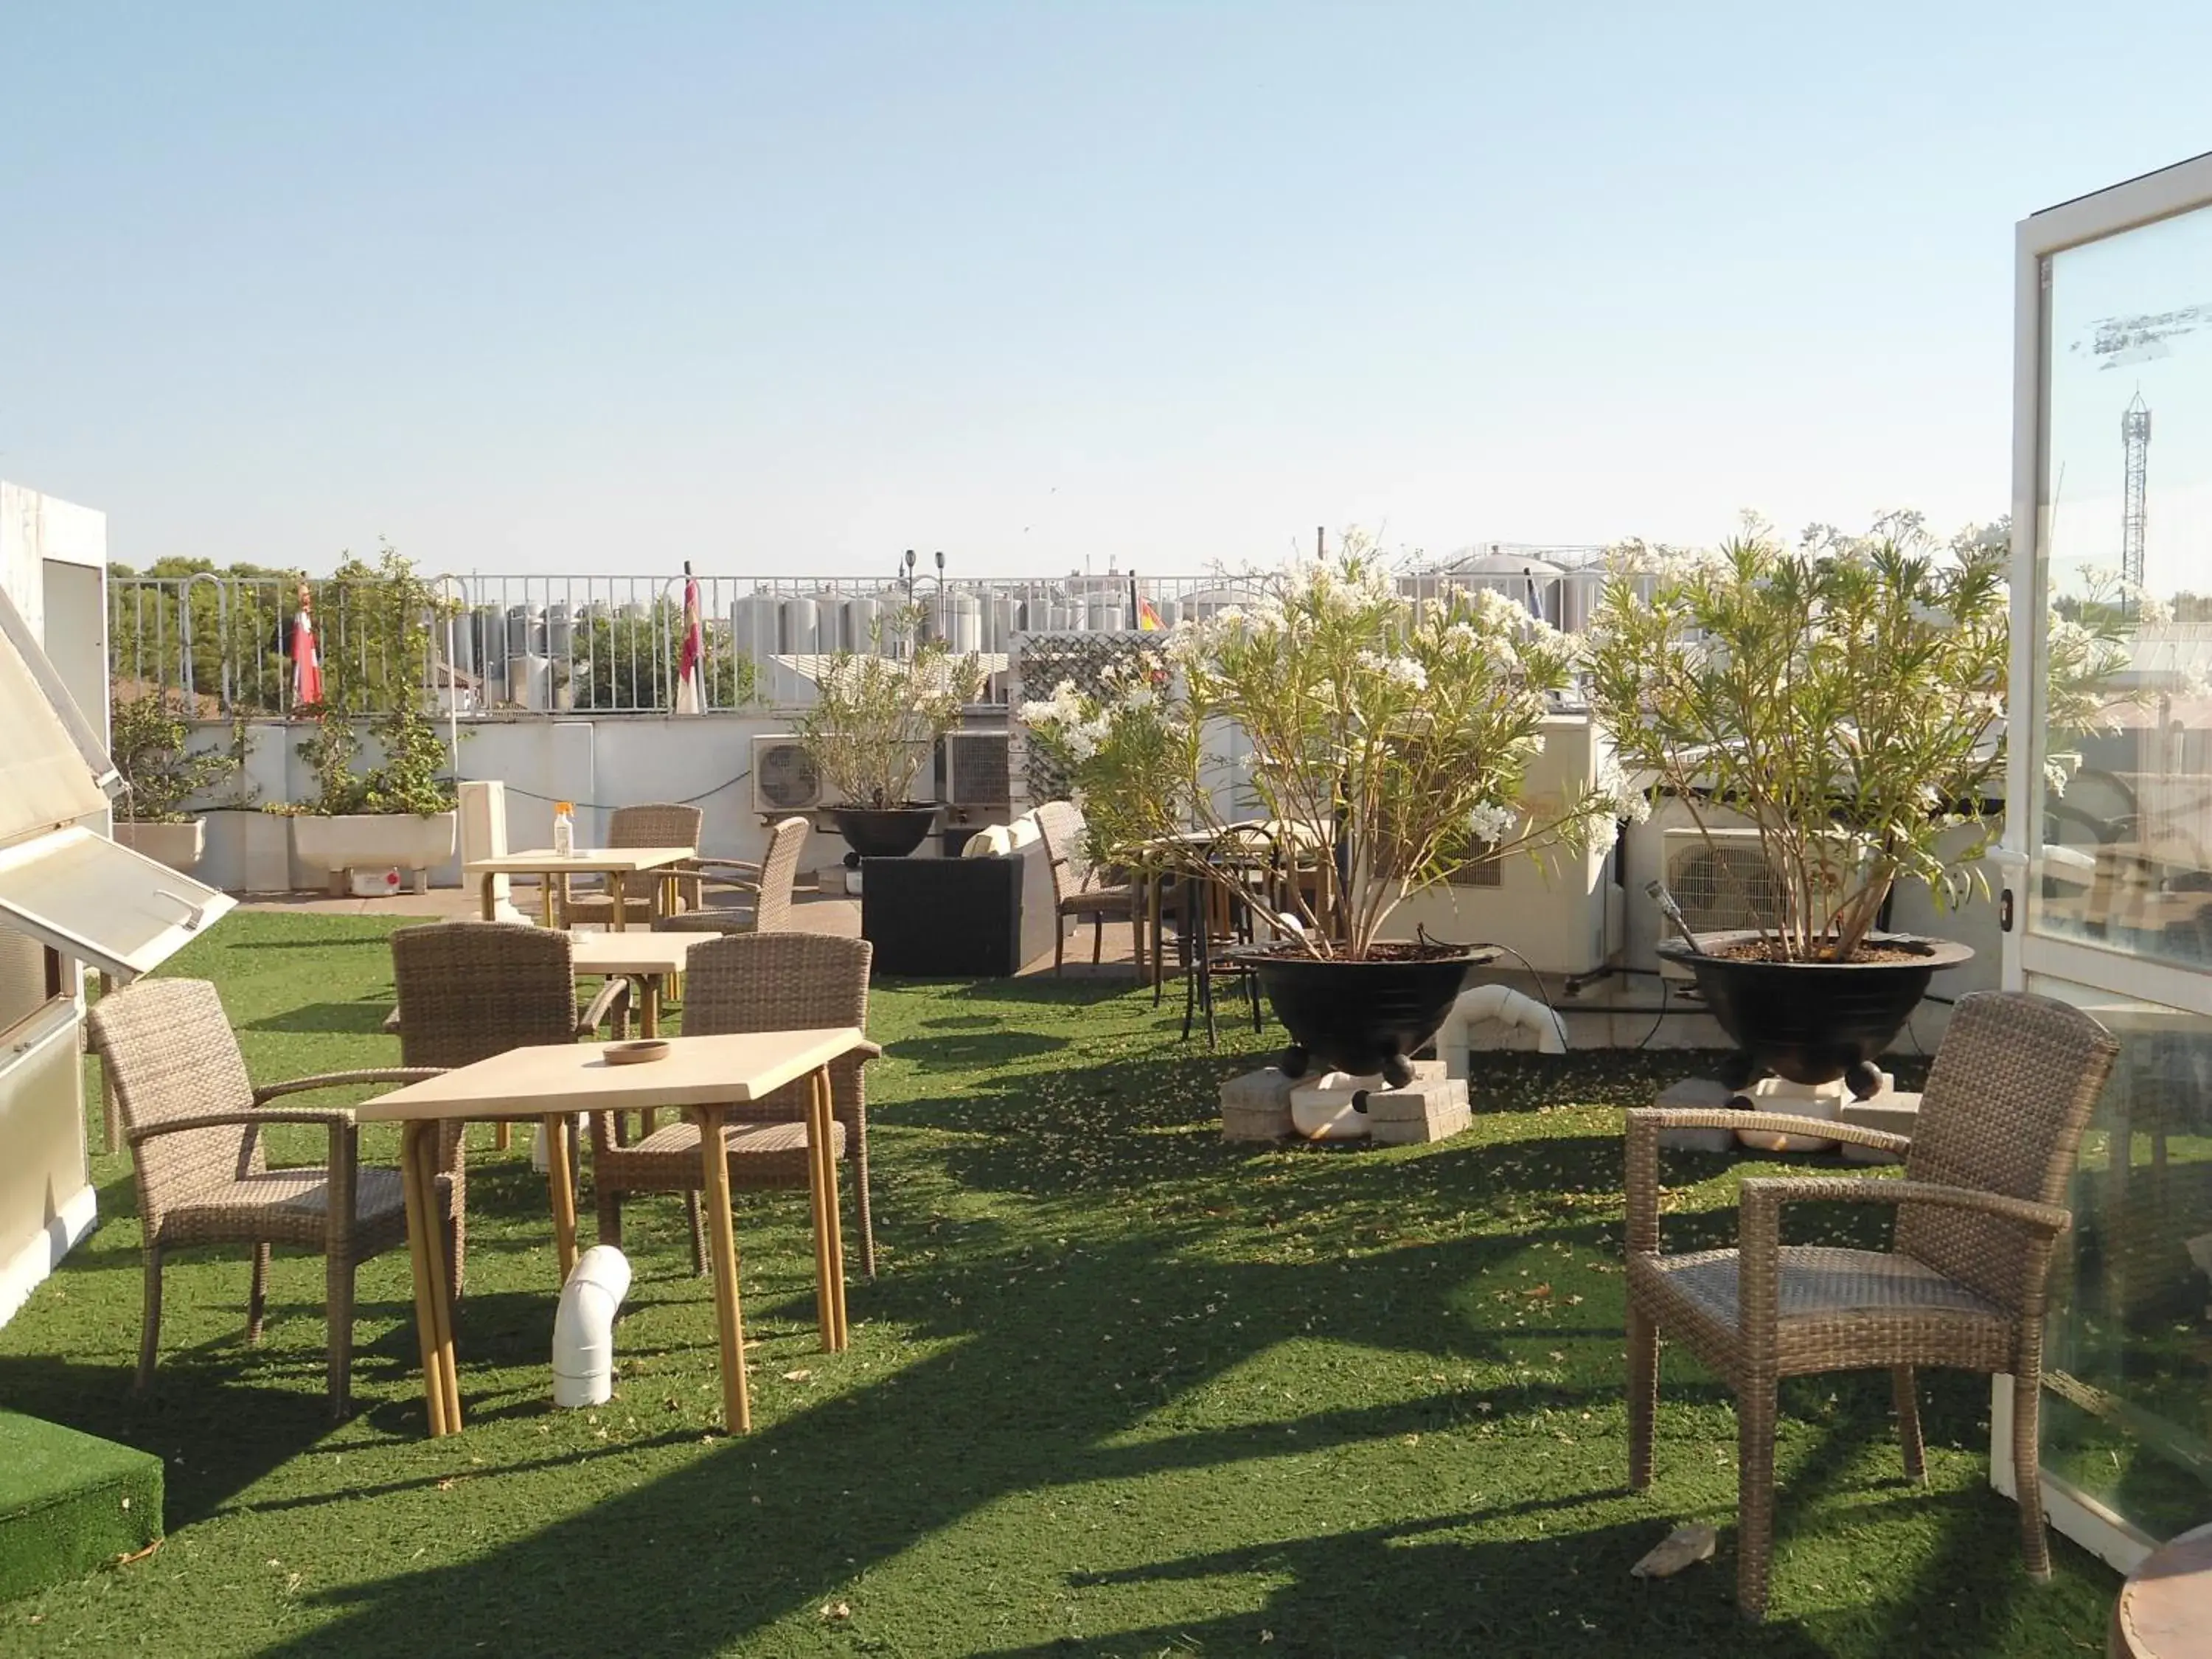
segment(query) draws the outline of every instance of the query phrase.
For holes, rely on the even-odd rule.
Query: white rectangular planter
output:
[[[343,891],[346,872],[356,868],[404,868],[411,873],[413,891],[427,891],[428,869],[452,856],[456,844],[456,814],[450,811],[424,817],[407,814],[324,817],[301,816],[291,818],[294,854],[302,865],[327,872],[332,892]]]
[[[285,891],[291,887],[291,847],[289,821],[282,817],[249,808],[211,810],[202,817],[207,831],[198,878],[233,893]]]
[[[196,818],[181,823],[140,823],[118,820],[113,826],[112,837],[116,842],[180,872],[190,872],[201,862],[205,848],[205,821]]]

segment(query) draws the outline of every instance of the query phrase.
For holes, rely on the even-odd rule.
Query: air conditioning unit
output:
[[[1662,881],[1674,896],[1692,931],[1701,933],[1751,927],[1773,915],[1777,891],[1774,876],[1754,829],[1717,829],[1709,832],[1691,829],[1669,829],[1664,833]]]
[[[786,814],[811,811],[825,805],[825,790],[818,769],[801,743],[790,734],[756,734],[752,738],[750,774],[754,811],[763,814]]]
[[[1010,733],[1003,730],[954,731],[945,735],[939,757],[938,794],[941,802],[958,807],[1004,807],[1011,803]]]

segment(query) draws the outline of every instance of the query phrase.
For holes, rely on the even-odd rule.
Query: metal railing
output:
[[[928,629],[958,651],[1004,655],[1024,633],[1115,632],[1208,617],[1254,599],[1256,579],[1240,575],[1155,577],[1113,572],[1045,578],[699,578],[704,704],[708,710],[746,707],[765,686],[772,658],[901,647],[892,620],[908,605],[920,608]],[[640,713],[673,708],[683,648],[685,577],[680,575],[446,575],[429,580],[442,608],[434,616],[428,690],[465,714],[511,711]],[[109,580],[110,673],[117,696],[167,690],[185,695],[207,714],[289,714],[297,700],[287,633],[297,608],[297,579],[202,574],[180,578],[114,575]],[[1549,576],[1426,570],[1400,577],[1408,596],[1432,599],[1466,586],[1498,587],[1571,631],[1585,627],[1603,579],[1595,569]],[[365,672],[388,635],[359,620],[342,584],[310,580],[319,648],[326,665],[344,657]]]

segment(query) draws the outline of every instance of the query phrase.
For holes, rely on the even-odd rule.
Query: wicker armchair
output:
[[[2046,1272],[2070,1214],[2060,1206],[2083,1131],[2118,1048],[2099,1024],[2068,1005],[2023,994],[1981,994],[1961,999],[1936,1058],[1912,1138],[1786,1115],[1717,1110],[1632,1109],[1626,1138],[1630,1485],[1639,1491],[1650,1482],[1660,1337],[1680,1339],[1737,1395],[1740,1445],[1738,1605],[1747,1618],[1765,1613],[1772,1540],[1773,1443],[1779,1377],[1844,1370],[1891,1370],[1907,1476],[1919,1480],[1924,1468],[1913,1367],[1931,1364],[2014,1376],[2014,1449],[2027,1566],[2038,1579],[2050,1573],[2038,1478],[2038,1419]],[[1666,1256],[1659,1252],[1658,1133],[1674,1126],[1806,1133],[1905,1154],[1905,1177],[1753,1179],[1741,1184],[1739,1248]],[[1781,1206],[1806,1200],[1896,1205],[1893,1249],[1881,1252],[1779,1243]]]
[[[628,1036],[629,981],[610,978],[590,1004],[580,1011],[574,985],[572,941],[565,933],[504,922],[460,921],[410,926],[391,935],[398,1002],[385,1027],[400,1038],[403,1063],[410,1066],[458,1067],[518,1047],[559,1043],[592,1036],[602,1024],[611,1023],[615,1036]],[[503,1119],[495,1125],[496,1145],[507,1146],[511,1126]]]
[[[848,1026],[865,1030],[872,947],[866,941],[801,933],[762,933],[702,942],[690,954],[684,1029],[688,1036]],[[635,1145],[622,1145],[611,1113],[592,1115],[593,1181],[600,1243],[620,1245],[623,1199],[635,1193],[697,1192],[702,1181],[697,1126],[688,1120],[653,1131]],[[726,1133],[732,1188],[805,1188],[809,1184],[805,1116],[808,1084],[804,1078],[760,1101],[730,1106]],[[875,1273],[861,1054],[854,1054],[832,1063],[836,1151],[851,1164],[862,1272],[872,1278]]]
[[[605,846],[613,848],[698,847],[703,819],[701,807],[678,804],[647,804],[616,808],[610,816]],[[613,918],[614,901],[611,888],[571,892],[562,904],[560,917],[563,928],[585,924],[608,924]],[[626,924],[645,925],[652,921],[655,908],[648,877],[636,878],[625,890],[624,917]],[[684,907],[696,908],[701,900],[696,878],[679,874],[678,880],[678,902]]]
[[[279,1244],[321,1251],[325,1258],[329,1340],[328,1389],[333,1416],[343,1416],[349,1403],[356,1267],[369,1257],[407,1243],[404,1197],[398,1170],[359,1166],[354,1115],[343,1109],[267,1108],[266,1103],[293,1092],[345,1085],[413,1082],[436,1073],[423,1068],[363,1070],[324,1074],[254,1088],[214,986],[200,980],[141,980],[102,998],[89,1015],[91,1042],[102,1059],[132,1153],[144,1257],[144,1314],[136,1388],[149,1387],[158,1353],[164,1258],[173,1250],[200,1244],[253,1245],[247,1337],[258,1344],[263,1330],[270,1246]],[[258,1133],[263,1124],[319,1124],[329,1131],[329,1163],[324,1167],[268,1168]],[[438,1182],[456,1293],[465,1238],[465,1179],[457,1137],[442,1163]]]
[[[1035,815],[1050,864],[1057,913],[1054,932],[1054,972],[1060,973],[1064,963],[1065,922],[1069,916],[1091,918],[1094,929],[1093,965],[1099,963],[1103,951],[1103,924],[1109,917],[1133,921],[1136,915],[1134,889],[1128,884],[1112,884],[1101,879],[1085,845],[1085,822],[1080,809],[1071,801],[1059,799],[1037,807]]]
[[[757,865],[738,860],[698,859],[684,866],[694,884],[690,908],[676,915],[661,918],[653,924],[658,930],[732,933],[789,932],[793,925],[793,888],[810,825],[803,817],[790,817],[778,822],[772,829],[764,860]],[[713,902],[716,890],[744,894],[750,903],[722,904]]]

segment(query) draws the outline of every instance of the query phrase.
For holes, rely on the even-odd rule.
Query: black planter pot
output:
[[[1453,957],[1414,960],[1338,961],[1287,957],[1252,951],[1230,953],[1252,969],[1292,1040],[1278,1063],[1285,1074],[1296,1079],[1316,1068],[1361,1076],[1380,1074],[1395,1087],[1412,1081],[1411,1056],[1435,1036],[1471,969],[1496,959],[1495,951],[1469,951]]]
[[[1971,960],[1972,949],[1957,942],[1906,935],[1874,934],[1866,942],[1914,952],[1910,961],[1841,963],[1741,960],[1693,952],[1683,940],[1662,941],[1658,953],[1690,968],[1706,1006],[1741,1052],[1723,1083],[1741,1089],[1770,1072],[1797,1084],[1813,1085],[1844,1079],[1856,1097],[1869,1098],[1881,1086],[1876,1058],[1896,1036],[1925,993],[1933,972]],[[1705,935],[1708,947],[1723,947],[1758,938],[1753,930]]]
[[[855,856],[847,861],[854,865],[860,857],[901,857],[913,853],[928,836],[935,822],[937,809],[934,805],[908,804],[890,808],[834,807],[830,811],[840,832]]]

